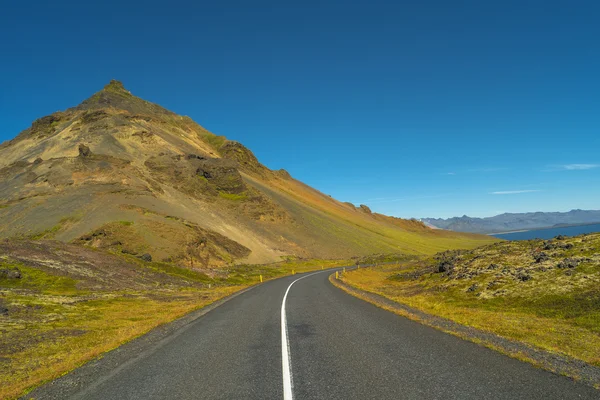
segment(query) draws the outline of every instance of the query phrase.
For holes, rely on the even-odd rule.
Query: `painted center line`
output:
[[[287,296],[292,286],[298,281],[313,275],[325,272],[332,272],[330,271],[320,271],[306,275],[293,281],[288,287],[283,298],[281,309],[281,336],[282,358],[283,386],[284,400],[293,400],[291,363],[290,356],[285,307]]]

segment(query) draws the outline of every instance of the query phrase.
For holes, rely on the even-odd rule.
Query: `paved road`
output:
[[[290,380],[294,399],[512,399],[599,399],[600,392],[562,377],[535,368],[527,364],[403,318],[355,298],[332,286],[327,279],[329,272],[310,275],[298,275],[268,282],[233,299],[193,322],[171,340],[131,363],[100,377],[74,398],[81,399],[284,399],[287,362],[282,363],[282,354],[289,350]],[[283,297],[289,287],[285,311],[289,349],[282,340],[281,319]]]

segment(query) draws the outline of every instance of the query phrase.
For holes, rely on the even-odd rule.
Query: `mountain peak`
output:
[[[125,110],[133,114],[163,114],[176,115],[162,107],[144,100],[135,96],[125,88],[122,82],[113,79],[100,91],[95,94],[81,103],[76,109],[83,110],[110,108]]]
[[[114,79],[112,79],[108,84],[104,86],[104,91],[123,91],[129,93],[131,93],[130,92],[126,90],[122,82]]]

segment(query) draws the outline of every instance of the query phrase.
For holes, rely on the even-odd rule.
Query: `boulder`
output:
[[[87,157],[91,156],[92,153],[89,147],[82,143],[80,143],[78,149],[80,158],[81,157]]]
[[[142,255],[138,257],[143,260],[143,261],[150,262],[152,261],[152,257],[149,253],[145,253]]]
[[[21,279],[22,275],[21,271],[17,268],[13,269],[4,269],[0,270],[0,277],[4,277],[8,279]]]
[[[467,292],[473,292],[477,290],[478,288],[478,284],[476,283],[472,285],[467,289]]]
[[[455,267],[454,264],[449,261],[445,260],[439,263],[437,267],[437,271],[440,273],[447,273],[451,272],[454,268]]]
[[[524,272],[519,272],[516,277],[519,280],[523,282],[530,280],[532,278],[531,275],[528,274]]]
[[[567,258],[557,263],[556,267],[560,269],[570,268],[574,268],[578,266],[580,261],[576,259],[572,258]]]
[[[536,263],[540,263],[548,260],[549,258],[549,256],[544,252],[540,252],[536,254],[535,253],[534,258]]]

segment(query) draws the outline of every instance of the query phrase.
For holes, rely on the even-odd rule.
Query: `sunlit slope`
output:
[[[498,241],[496,239],[486,236],[456,233],[447,231],[430,229],[417,221],[394,218],[378,214],[374,214],[346,203],[340,202],[296,180],[278,178],[270,181],[268,185],[263,182],[247,177],[255,186],[273,198],[300,221],[304,225],[316,247],[322,242],[342,248],[349,246],[362,254],[398,252],[413,254],[432,254],[444,249],[471,248]]]
[[[211,133],[193,121],[133,95],[119,82],[112,81],[105,88],[77,106],[39,119],[14,139],[0,145],[0,236],[51,238],[132,254],[150,253],[156,258],[205,267],[241,263],[266,263],[290,256],[306,258],[345,258],[375,253],[403,252],[430,254],[444,249],[473,247],[493,241],[489,237],[430,230],[418,222],[387,217],[335,200],[295,180],[285,170],[273,171],[261,164],[251,152],[241,144]]]

